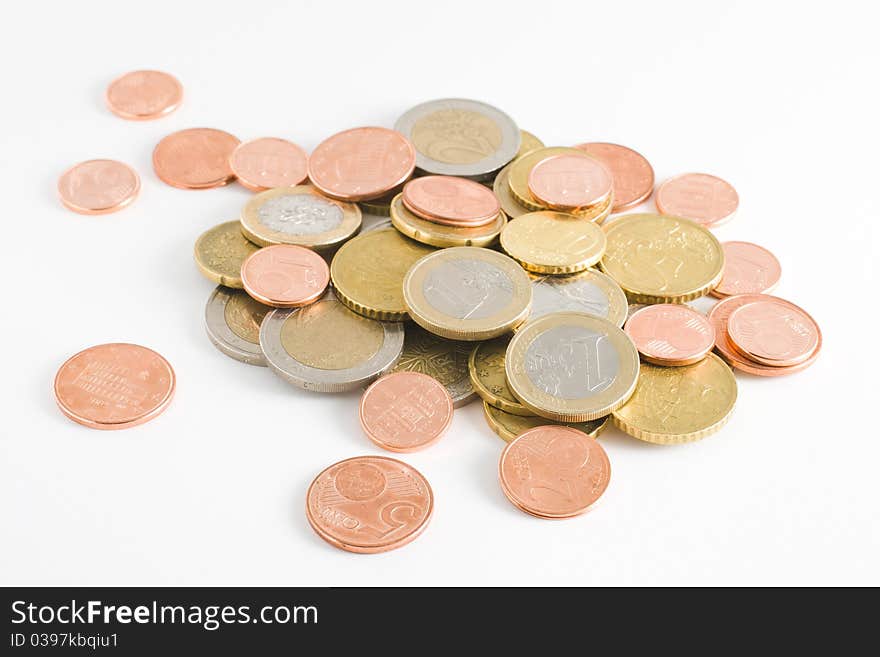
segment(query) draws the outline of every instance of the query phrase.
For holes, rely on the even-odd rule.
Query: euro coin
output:
[[[503,212],[499,212],[492,221],[484,225],[467,227],[445,225],[422,218],[410,211],[403,203],[402,193],[392,201],[390,212],[391,221],[395,228],[408,237],[424,244],[437,247],[488,246],[494,242],[507,222],[506,217]]]
[[[538,416],[522,416],[503,411],[484,401],[483,404],[484,416],[490,428],[501,438],[506,442],[511,442],[524,432],[535,427],[555,424],[551,420]],[[606,416],[598,419],[580,423],[561,424],[578,430],[595,439],[608,424],[610,416]]]
[[[409,371],[422,373],[432,377],[445,386],[451,397],[456,408],[466,405],[476,397],[469,373],[468,361],[473,347],[472,343],[445,339],[431,333],[412,322],[406,326],[403,351],[392,371],[397,372]]]
[[[685,305],[679,304],[657,304],[647,306],[635,313],[626,321],[625,332],[632,340],[644,360],[654,364],[668,366],[681,366],[693,364],[703,359],[714,346],[715,340],[715,330],[711,323],[704,315]]]
[[[478,343],[473,347],[468,360],[469,375],[474,389],[484,402],[508,413],[519,416],[534,416],[533,412],[524,406],[516,399],[507,383],[505,372],[505,355],[510,339],[509,335],[496,338]]]
[[[606,236],[602,229],[594,223],[565,213],[552,211],[541,211],[526,214],[507,224],[502,231],[500,241],[503,250],[530,272],[549,274],[567,274],[582,271],[597,263],[604,253],[606,245]]]
[[[226,287],[239,289],[243,287],[241,276],[242,263],[259,248],[242,235],[239,221],[231,221],[217,225],[201,234],[195,243],[194,256],[197,267],[204,276],[213,282]]]
[[[58,193],[62,204],[70,210],[79,214],[94,215],[116,212],[128,206],[137,198],[140,188],[140,178],[130,166],[118,161],[101,159],[82,162],[72,167],[63,173],[58,182]]]
[[[533,304],[529,319],[535,319],[555,312],[570,311],[582,312],[608,320],[618,326],[622,326],[627,316],[628,308],[626,295],[617,283],[607,275],[593,269],[588,269],[579,273],[561,276],[557,275],[532,275]]]
[[[734,215],[738,207],[739,200],[737,192],[730,183],[713,175],[701,173],[687,173],[666,180],[656,189],[655,202],[658,212],[687,218],[706,227],[716,227],[730,220]]]
[[[753,243],[738,241],[730,241],[722,243],[725,259],[724,270],[720,283],[709,293],[713,296],[721,298],[738,294],[766,294],[773,290],[781,278],[781,266],[778,260],[770,251]]]
[[[266,362],[259,344],[259,330],[264,316],[273,309],[256,301],[243,291],[218,286],[211,294],[206,305],[205,312],[206,331],[211,342],[221,352],[234,359],[251,365],[266,366]]]

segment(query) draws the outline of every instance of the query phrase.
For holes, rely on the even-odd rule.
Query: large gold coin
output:
[[[411,266],[422,257],[432,253],[433,249],[406,238],[393,228],[385,228],[367,232],[349,241],[340,248],[333,258],[330,268],[331,279],[338,299],[349,308],[366,317],[388,321],[402,321],[408,317],[403,293],[403,280]]]
[[[493,190],[501,205],[503,211],[507,214],[510,219],[514,219],[533,210],[521,204],[513,195],[509,186],[509,174],[512,162],[501,169],[495,178],[492,186]]]
[[[474,399],[476,395],[469,376],[468,359],[471,352],[471,343],[449,340],[435,335],[413,323],[406,325],[403,351],[392,372],[404,371],[419,372],[433,377],[447,389],[456,408],[465,405]]]
[[[605,254],[600,262],[600,268],[617,281],[632,302],[643,303],[676,303],[688,301],[705,295],[719,283],[724,270],[724,253],[718,240],[705,228],[687,219],[663,215],[646,213],[625,215],[615,220],[605,227],[607,242]]]
[[[259,248],[243,236],[239,221],[230,221],[218,225],[202,233],[195,243],[194,254],[196,264],[202,274],[215,283],[231,288],[242,289],[243,285],[240,273],[242,262]]]
[[[487,403],[508,413],[521,416],[534,416],[533,412],[521,404],[515,397],[507,384],[505,372],[505,353],[510,340],[510,336],[503,336],[477,344],[470,353],[468,364],[470,380],[476,393]]]
[[[411,318],[425,329],[440,336],[460,340],[485,340],[504,334],[522,322],[528,315],[532,297],[531,282],[524,270],[514,261],[503,254],[487,249],[471,247],[457,247],[440,250],[426,256],[414,264],[405,277],[403,285],[404,300]]]
[[[500,437],[507,442],[511,442],[523,432],[538,426],[556,425],[567,426],[579,430],[593,438],[597,438],[607,425],[610,416],[584,422],[570,423],[560,423],[537,416],[519,416],[501,410],[484,401],[483,404],[484,416],[491,429]]]
[[[505,252],[520,263],[527,271],[549,274],[567,274],[583,271],[599,261],[605,251],[606,237],[602,229],[594,223],[566,213],[551,211],[540,211],[522,215],[516,221],[508,223],[502,231],[500,241]]]
[[[727,422],[734,408],[737,396],[737,385],[732,370],[715,354],[711,354],[696,364],[680,367],[666,367],[642,363],[636,391],[627,403],[613,412],[613,421],[621,430],[643,441],[660,444],[675,444],[695,441],[714,433]]]
[[[638,352],[629,337],[619,328],[607,320],[577,312],[561,312],[544,316],[529,322],[515,334],[506,351],[505,368],[507,382],[516,398],[537,415],[564,422],[582,422],[607,415],[627,401],[635,388],[639,370]]]
[[[412,213],[403,203],[402,194],[398,194],[393,200],[390,209],[390,215],[392,223],[401,233],[419,242],[437,247],[477,246],[487,246],[494,242],[507,222],[504,212],[500,212],[490,223],[476,227],[457,227],[441,224],[426,220]]]
[[[324,197],[314,188],[308,185],[274,188],[255,195],[244,205],[241,217],[241,230],[248,239],[262,246],[278,244],[292,244],[311,248],[320,252],[331,251],[359,231],[362,219],[361,210],[357,205]]]

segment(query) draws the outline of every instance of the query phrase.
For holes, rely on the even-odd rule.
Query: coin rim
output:
[[[493,416],[493,412],[495,412],[516,417],[533,417],[548,422],[552,422],[551,420],[533,415],[521,416],[511,413],[491,404],[487,401],[483,400],[482,402],[484,417],[488,426],[492,429],[493,432],[506,442],[510,442],[519,436],[510,432]],[[611,414],[599,419],[603,421],[591,432],[585,432],[575,427],[571,427],[595,439],[606,429],[610,422]]]
[[[205,308],[205,322],[206,332],[212,344],[224,354],[238,361],[251,365],[267,367],[266,359],[259,344],[253,344],[243,339],[232,331],[225,319],[225,307],[234,294],[229,289],[219,285],[212,292],[208,298]],[[248,295],[244,290],[236,290],[238,293]]]
[[[735,308],[728,317],[728,325],[727,335],[732,346],[742,355],[753,362],[774,367],[788,367],[798,365],[809,359],[821,344],[821,334],[817,322],[804,310],[790,302],[780,303],[772,299],[751,301]],[[745,307],[758,303],[769,303],[788,307],[800,313],[807,318],[815,332],[815,343],[809,351],[794,358],[782,360],[776,360],[754,354],[739,343],[731,333],[729,329],[730,320]]]
[[[456,227],[432,222],[419,217],[411,212],[404,204],[401,192],[392,201],[390,208],[390,217],[393,225],[399,232],[412,239],[426,245],[442,248],[467,247],[482,247],[489,246],[497,239],[507,222],[507,218],[502,209],[492,222],[480,226],[470,227]]]

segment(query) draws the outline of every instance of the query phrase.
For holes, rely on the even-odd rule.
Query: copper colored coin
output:
[[[165,183],[175,187],[186,189],[205,189],[225,185],[234,180],[235,176],[229,164],[230,156],[240,142],[236,137],[223,131],[209,128],[192,128],[173,133],[162,139],[155,148],[153,154],[153,166],[158,177]]]
[[[818,347],[820,332],[818,325],[807,313],[790,303],[774,299],[767,299],[746,304],[733,311],[728,318],[728,335],[733,345],[748,358],[761,364],[780,367],[796,365],[806,360]]]
[[[402,199],[407,208],[415,214],[427,220],[450,225],[471,226],[479,226],[493,221],[501,210],[500,203],[492,191],[480,183],[459,177],[438,175],[421,177],[411,180],[404,186]]]
[[[115,212],[131,204],[138,195],[140,188],[140,180],[136,172],[126,164],[113,160],[90,160],[78,164],[67,170],[59,179],[58,190],[61,201],[68,209],[81,214],[95,215]]]
[[[175,375],[171,366],[160,354],[136,344],[112,343],[91,347],[74,355],[59,368],[54,381],[54,392],[57,403],[62,412],[77,423],[96,429],[123,429],[146,422],[161,413],[171,401],[175,388]]]
[[[108,108],[116,115],[129,120],[150,120],[160,118],[169,114],[176,110],[182,102],[183,88],[179,81],[170,74],[153,70],[140,70],[127,73],[113,81],[106,90],[105,97]]]
[[[703,359],[713,347],[715,342],[715,329],[706,317],[688,306],[677,304],[657,304],[646,306],[635,312],[627,321],[625,330],[644,359],[651,363],[668,366],[681,366],[693,364]]]
[[[362,127],[344,131],[330,137],[316,147],[309,160],[309,177],[313,185],[326,195],[340,200],[359,201],[377,198],[386,194],[409,178],[414,171],[416,155],[414,147],[406,137],[397,131],[379,127]]]
[[[733,217],[738,207],[739,197],[734,187],[722,179],[712,175],[701,173],[688,173],[668,179],[659,186],[655,195],[655,203],[660,213],[690,219],[706,227],[718,226]]]
[[[362,456],[338,462],[319,474],[308,489],[305,513],[311,526],[320,537],[337,548],[358,553],[379,553],[402,547],[419,536],[427,526],[433,511],[433,493],[427,480],[414,468],[400,461],[386,457]]]
[[[722,279],[717,287],[709,293],[715,297],[724,297],[737,294],[760,294],[770,292],[777,284],[781,276],[781,265],[773,254],[762,247],[748,242],[731,241],[722,243],[725,261]]]
[[[305,151],[297,145],[283,139],[275,138],[260,138],[239,144],[230,156],[230,166],[239,183],[248,189],[257,192],[272,188],[300,185],[308,176],[308,157]]]
[[[528,189],[535,199],[551,208],[564,209],[573,209],[592,206],[607,199],[612,190],[612,177],[610,172],[597,158],[569,155],[555,155],[547,158],[537,163],[530,171],[528,177]]]
[[[821,351],[822,337],[819,332],[817,346],[811,355],[803,361],[795,365],[782,367],[764,365],[748,358],[739,352],[731,341],[727,330],[729,317],[736,309],[749,303],[771,299],[786,303],[784,300],[767,295],[753,294],[742,294],[728,297],[716,303],[708,313],[708,318],[715,328],[716,336],[715,350],[732,367],[753,375],[775,377],[789,374],[808,368],[815,360]]]
[[[294,245],[282,244],[265,247],[253,253],[242,263],[241,276],[244,289],[254,299],[266,305],[278,308],[288,308],[304,306],[319,299],[327,288],[330,279],[329,268],[325,260],[312,250]]]
[[[653,190],[655,178],[653,168],[646,158],[636,151],[627,147],[612,143],[593,142],[574,146],[599,160],[611,171],[613,183],[614,202],[612,208],[612,212],[616,213],[640,204],[650,196]]]
[[[361,425],[368,437],[381,448],[396,452],[412,452],[426,447],[437,441],[449,427],[453,414],[453,401],[445,387],[432,377],[418,372],[400,371],[383,376],[368,387],[361,399],[359,413]]]
[[[606,490],[610,477],[610,463],[604,450],[596,440],[573,428],[556,425],[544,425],[525,431],[506,446],[502,453],[499,467],[502,490],[512,503],[525,512],[541,518],[567,518],[584,513]]]

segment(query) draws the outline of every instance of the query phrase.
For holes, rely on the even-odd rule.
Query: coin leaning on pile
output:
[[[287,139],[265,137],[243,143],[228,133],[203,127],[166,136],[153,152],[156,175],[172,187],[195,189],[225,185],[237,179],[254,194],[239,211],[239,218],[208,229],[194,244],[197,269],[217,285],[204,308],[208,338],[223,353],[244,363],[263,366],[300,389],[323,392],[364,389],[359,411],[365,444],[406,453],[433,445],[451,428],[454,409],[480,398],[488,426],[506,443],[499,460],[500,489],[518,509],[539,518],[567,518],[587,512],[609,487],[611,462],[597,438],[610,423],[637,439],[658,444],[686,443],[711,435],[729,420],[738,395],[733,369],[772,377],[799,371],[814,362],[823,342],[817,323],[798,306],[768,294],[780,279],[779,261],[765,248],[746,242],[720,243],[708,229],[733,217],[739,200],[731,184],[710,174],[686,173],[661,184],[656,201],[659,212],[611,215],[648,201],[654,187],[654,171],[647,159],[631,148],[601,141],[548,148],[499,109],[472,99],[444,99],[422,103],[404,113],[393,127],[355,127],[324,139],[310,156]],[[423,532],[433,512],[434,494],[425,476],[398,459],[365,455],[333,464],[318,475],[307,493],[306,514],[317,535],[336,547],[361,554],[404,546]],[[59,370],[55,388],[59,406],[74,421],[98,428],[118,428],[149,420],[167,406],[175,377],[165,359],[137,345],[113,345],[79,353]],[[89,164],[67,171],[58,186],[64,205],[79,213],[117,210],[135,199],[137,175],[120,165],[116,169]],[[150,99],[148,85],[112,95],[111,110],[126,118],[155,118],[176,107],[180,96],[170,77],[164,98]],[[151,404],[113,391],[119,380],[136,390],[127,363],[151,362],[157,382]],[[708,294],[722,298],[706,317],[685,303]],[[365,217],[386,218],[364,230]]]

